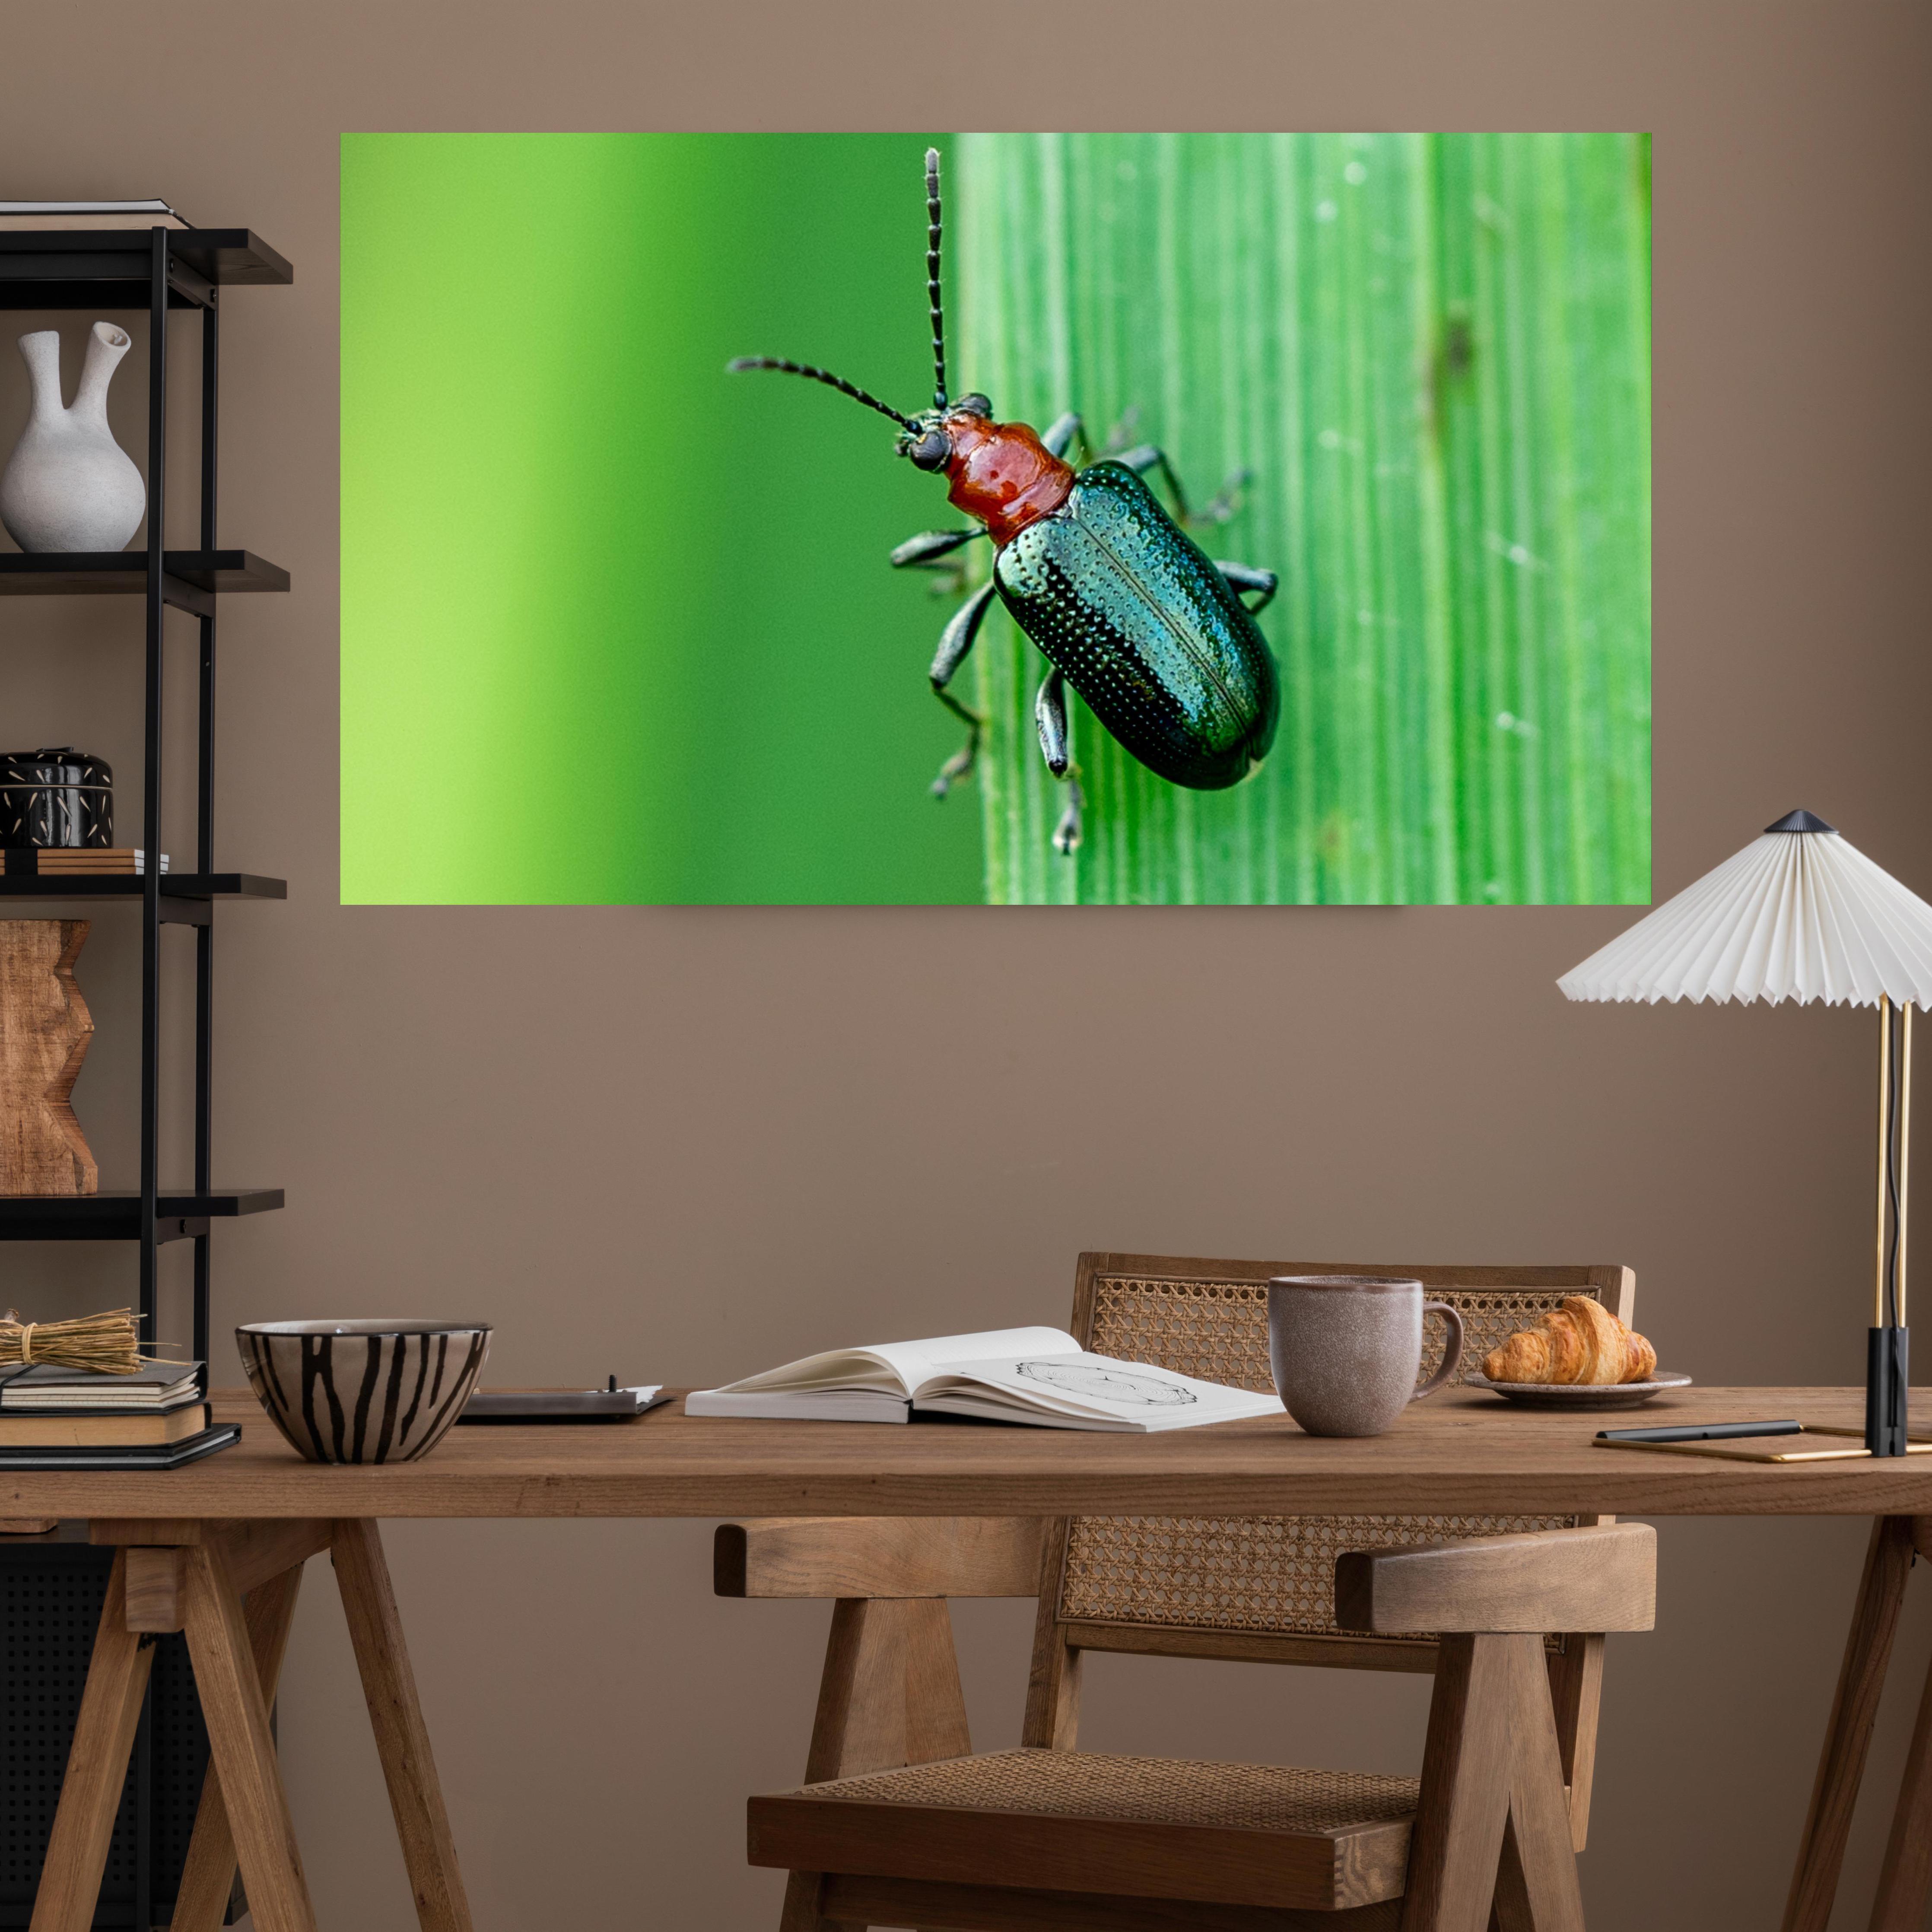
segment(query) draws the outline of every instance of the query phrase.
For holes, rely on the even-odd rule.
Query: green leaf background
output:
[[[1282,668],[1284,706],[1274,750],[1256,776],[1229,793],[1192,794],[1155,779],[1078,710],[1074,747],[1088,803],[1086,843],[1070,861],[1049,847],[1064,795],[1041,764],[1030,713],[1042,660],[1003,615],[991,621],[976,653],[979,699],[991,726],[982,768],[988,897],[996,902],[1646,902],[1649,889],[1649,148],[1646,135],[1615,134],[968,134],[955,143],[962,320],[958,379],[989,392],[998,416],[1043,424],[1072,406],[1097,438],[1122,420],[1166,448],[1198,501],[1237,470],[1250,473],[1238,515],[1201,538],[1210,553],[1276,569],[1282,589],[1262,621]]]

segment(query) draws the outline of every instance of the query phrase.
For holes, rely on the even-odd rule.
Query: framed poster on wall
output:
[[[342,142],[342,885],[345,903],[1642,903],[1649,898],[1650,148],[1641,134],[347,134]],[[933,406],[925,154],[940,155],[949,400],[1047,436],[1070,476],[1101,463],[1139,482],[1065,484],[1050,514],[1085,522],[1057,548],[1052,526],[888,560],[915,533],[974,529],[952,470],[904,461]],[[726,367],[744,356],[792,358],[865,390],[897,423],[825,385]],[[1215,598],[1261,640],[1245,658],[1215,656]],[[936,694],[930,670],[978,598],[984,618]],[[1013,594],[1024,564],[1044,604]]]

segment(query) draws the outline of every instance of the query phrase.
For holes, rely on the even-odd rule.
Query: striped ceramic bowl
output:
[[[427,1454],[453,1424],[469,1398],[486,1358],[491,1328],[485,1324],[373,1318],[259,1323],[236,1328],[238,1346],[250,1384],[272,1420],[296,1451],[313,1462],[363,1463],[412,1461]]]

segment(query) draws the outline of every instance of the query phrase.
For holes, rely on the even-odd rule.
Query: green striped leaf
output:
[[[1088,800],[1085,844],[1068,860],[1049,845],[1066,796],[1040,760],[1031,716],[1042,660],[1003,614],[990,620],[976,654],[978,700],[989,722],[982,775],[988,898],[998,903],[1643,902],[1649,898],[1649,192],[1648,137],[1634,134],[968,134],[958,144],[962,378],[992,395],[998,415],[1040,424],[1075,407],[1097,442],[1117,424],[1166,448],[1198,502],[1245,470],[1238,514],[1198,538],[1209,552],[1279,571],[1282,590],[1262,621],[1282,673],[1283,712],[1274,748],[1258,774],[1228,793],[1193,794],[1154,778],[1076,706],[1075,752]]]

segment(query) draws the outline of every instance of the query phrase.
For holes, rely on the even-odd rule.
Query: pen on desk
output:
[[[1795,1419],[1757,1422],[1751,1421],[1600,1430],[1597,1439],[1607,1441],[1663,1443],[1802,1433],[1803,1426]]]

